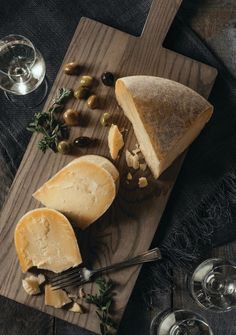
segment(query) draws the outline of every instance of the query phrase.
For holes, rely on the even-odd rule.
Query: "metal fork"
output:
[[[81,268],[78,267],[70,269],[67,271],[53,277],[53,278],[49,279],[49,283],[53,288],[55,290],[72,286],[79,286],[85,283],[90,281],[94,276],[98,276],[104,272],[112,270],[116,270],[127,267],[148,262],[150,262],[161,259],[161,254],[159,248],[154,248],[143,253],[130,259],[114,264],[95,270],[90,270],[85,267]]]

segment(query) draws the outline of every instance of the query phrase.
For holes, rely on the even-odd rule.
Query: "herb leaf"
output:
[[[45,112],[35,113],[32,121],[26,129],[31,132],[35,132],[43,134],[43,138],[39,141],[38,145],[39,149],[45,153],[48,148],[53,149],[51,150],[56,151],[57,145],[59,141],[63,139],[68,138],[69,134],[69,130],[67,126],[58,119],[55,114],[56,112],[60,112],[64,109],[64,104],[71,95],[73,91],[61,87],[58,91],[57,95],[53,102],[52,106]]]
[[[116,323],[112,319],[110,314],[110,310],[113,300],[114,293],[112,291],[113,285],[111,281],[107,281],[103,278],[99,278],[95,281],[98,286],[98,294],[93,294],[95,295],[88,294],[86,298],[86,302],[94,305],[98,308],[97,309],[96,313],[100,321],[100,330],[102,335],[111,335],[115,332],[113,332],[117,327]]]

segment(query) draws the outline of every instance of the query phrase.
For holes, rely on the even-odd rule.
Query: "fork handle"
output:
[[[100,269],[91,271],[92,272],[91,275],[97,275],[110,270],[116,270],[127,267],[148,262],[159,260],[162,258],[161,255],[159,248],[155,248],[150,250],[149,250],[139,255],[125,261],[117,263],[101,268]]]

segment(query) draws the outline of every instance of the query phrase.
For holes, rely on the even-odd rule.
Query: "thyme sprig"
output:
[[[53,149],[51,150],[56,151],[57,146],[60,140],[67,138],[69,134],[69,129],[64,123],[60,121],[58,116],[55,114],[62,111],[64,107],[65,102],[68,100],[72,93],[72,91],[61,87],[58,91],[56,96],[47,112],[43,112],[35,113],[32,121],[26,129],[31,132],[35,132],[43,134],[42,138],[38,144],[39,149],[45,153],[48,148]]]
[[[115,332],[113,332],[117,327],[116,323],[114,321],[111,317],[110,310],[113,300],[114,293],[112,292],[113,284],[109,281],[107,281],[103,278],[99,278],[95,281],[98,286],[98,293],[94,295],[88,294],[87,294],[86,298],[86,302],[94,305],[98,308],[97,309],[96,313],[100,321],[100,330],[102,335],[111,335]]]

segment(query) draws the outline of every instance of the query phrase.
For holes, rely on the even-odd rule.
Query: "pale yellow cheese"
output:
[[[69,310],[69,311],[82,314],[83,313],[83,309],[81,305],[75,302],[74,302],[72,306]]]
[[[76,159],[62,169],[32,195],[43,204],[48,207],[56,209],[63,213],[69,218],[73,220],[81,229],[84,229],[99,218],[110,206],[115,198],[118,189],[119,173],[113,164],[108,160],[102,156],[88,155]]]
[[[133,155],[129,150],[126,150],[126,154],[125,152],[126,158],[126,162],[128,167],[132,167],[132,168],[137,170],[138,169],[140,164],[139,163],[139,156],[136,154]]]
[[[198,135],[202,129],[209,120],[213,112],[213,106],[197,93],[191,89],[177,82],[162,78],[150,76],[131,76],[116,80],[115,92],[118,103],[122,108],[125,114],[131,122],[142,153],[155,178],[157,178],[191,143]]]
[[[146,178],[147,177],[140,177],[138,182],[139,188],[143,188],[147,186],[148,186],[148,182]]]
[[[26,213],[17,224],[14,235],[15,245],[21,268],[23,272],[25,272],[32,267],[35,266],[42,269],[50,270],[57,273],[72,267],[79,265],[82,261],[77,241],[71,225],[66,217],[62,214],[52,209],[44,208],[39,208]]]
[[[109,130],[108,137],[108,145],[111,157],[113,158],[111,159],[116,159],[118,156],[119,152],[122,148],[124,145],[123,137],[117,126],[117,125],[112,124]]]
[[[60,308],[72,302],[72,300],[70,299],[65,291],[61,289],[55,290],[50,286],[52,285],[45,285],[45,305],[47,305],[51,306],[55,308]]]
[[[40,290],[38,277],[32,275],[28,277],[27,277],[22,280],[22,285],[26,293],[30,295],[36,295],[42,292]]]

